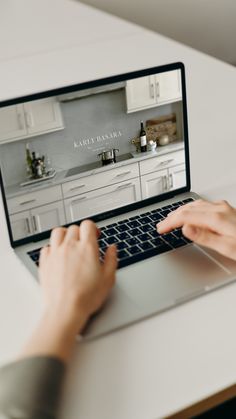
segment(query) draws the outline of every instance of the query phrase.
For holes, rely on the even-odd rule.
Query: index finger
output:
[[[203,211],[195,211],[192,209],[183,209],[184,210],[177,212],[177,211],[170,215],[164,220],[157,224],[157,231],[161,234],[168,232],[176,228],[181,227],[186,224],[198,227],[210,229],[211,230],[217,232],[223,228],[227,227],[227,222],[223,217],[216,213],[209,212]],[[221,217],[220,224],[219,223],[219,216]]]

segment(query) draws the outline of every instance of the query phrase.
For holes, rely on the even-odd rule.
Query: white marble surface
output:
[[[235,96],[236,72],[234,68],[165,38],[83,6],[71,0],[21,0],[9,0],[0,4],[0,37],[3,41],[0,56],[0,92],[2,100],[8,98],[73,83],[170,62],[182,61],[186,64],[192,177],[193,190],[204,193],[209,198],[224,197],[236,205],[236,188],[235,141],[236,137],[235,112]],[[60,419],[156,419],[174,412],[200,400],[234,383],[236,366],[235,356],[236,348],[235,326],[236,310],[236,283],[210,294],[98,340],[76,346],[75,355],[70,368]],[[0,250],[0,328],[1,332],[0,361],[2,363],[12,358],[17,352],[37,321],[41,308],[40,292],[34,280],[17,259],[10,248],[2,205],[0,205],[0,229],[1,233]]]

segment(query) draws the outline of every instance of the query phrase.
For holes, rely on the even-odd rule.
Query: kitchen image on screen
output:
[[[180,69],[165,72],[83,90],[0,108],[0,159],[6,197],[14,241],[51,229],[56,226],[70,223],[176,189],[186,186],[186,176],[184,142],[181,77]]]

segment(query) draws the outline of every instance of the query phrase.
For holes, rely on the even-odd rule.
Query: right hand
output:
[[[50,245],[43,248],[40,255],[39,272],[39,277],[43,292],[47,312],[59,313],[60,319],[70,322],[77,321],[83,327],[91,315],[99,309],[106,299],[115,281],[115,273],[117,265],[116,247],[113,245],[108,248],[105,255],[104,264],[99,261],[99,250],[97,241],[98,231],[94,223],[87,220],[81,223],[80,227],[74,225],[67,228],[56,228],[51,232]]]
[[[164,220],[157,224],[157,229],[160,234],[166,233],[176,228],[182,227],[183,234],[188,238],[194,242],[212,249],[229,258],[236,260],[236,209],[229,205],[226,201],[210,202],[202,200],[197,200],[188,204],[187,204],[168,214],[168,216]]]

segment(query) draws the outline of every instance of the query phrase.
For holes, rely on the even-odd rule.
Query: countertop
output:
[[[0,39],[7,39],[2,44],[0,55],[0,100],[117,74],[178,61],[184,62],[186,69],[192,189],[210,199],[226,198],[236,207],[236,188],[235,141],[236,137],[235,102],[236,70],[231,66],[164,37],[71,0],[9,0],[0,4]],[[65,419],[155,419],[165,417],[199,401],[235,383],[236,353],[235,321],[236,317],[236,284],[234,283],[216,291],[117,332],[91,342],[76,344],[73,358],[70,365],[59,417]],[[41,294],[37,283],[15,255],[10,246],[3,207],[0,201],[0,327],[1,333],[0,364],[15,357],[34,328],[42,312]]]
[[[67,176],[67,173],[70,169],[65,170],[57,172],[54,178],[47,180],[28,186],[21,187],[19,184],[15,185],[8,186],[5,191],[7,199],[11,198],[47,188],[67,182],[77,179],[114,169],[114,168],[121,167],[131,164],[170,153],[176,151],[181,150],[185,147],[183,141],[177,141],[168,145],[158,147],[155,152],[134,153],[134,157],[132,157],[126,160],[118,161],[114,164],[111,164],[106,166],[102,166],[100,162],[94,164],[94,166],[90,171],[89,169],[90,165],[80,166],[81,173],[77,174],[73,176]]]

